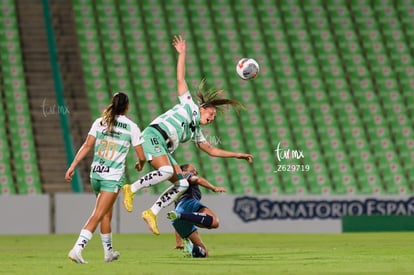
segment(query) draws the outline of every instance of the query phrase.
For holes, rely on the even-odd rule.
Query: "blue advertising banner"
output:
[[[242,221],[249,222],[261,220],[284,220],[289,219],[294,220],[301,219],[305,220],[314,219],[339,219],[343,216],[382,215],[414,215],[414,198],[410,198],[401,200],[391,200],[375,198],[369,198],[361,200],[354,199],[348,200],[280,200],[261,199],[254,197],[244,196],[235,199],[233,210]]]

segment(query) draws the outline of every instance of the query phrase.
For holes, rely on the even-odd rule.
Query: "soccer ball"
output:
[[[257,75],[259,71],[259,65],[254,59],[250,58],[241,58],[237,64],[236,69],[237,73],[241,79],[245,80],[249,80],[255,78]]]

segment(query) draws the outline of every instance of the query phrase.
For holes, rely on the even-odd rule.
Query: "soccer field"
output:
[[[210,257],[205,259],[183,258],[181,251],[173,249],[176,241],[171,233],[155,236],[148,234],[114,234],[114,248],[121,252],[121,258],[115,262],[105,264],[99,236],[96,234],[83,254],[84,258],[90,263],[83,265],[75,264],[67,259],[67,254],[78,235],[0,236],[0,269],[2,274],[258,274],[414,274],[414,233],[316,234],[212,234],[202,232],[203,239],[210,250]]]

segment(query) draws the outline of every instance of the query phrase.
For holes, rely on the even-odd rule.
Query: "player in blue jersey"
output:
[[[169,205],[181,194],[188,188],[188,182],[183,178],[181,169],[171,154],[176,150],[180,143],[184,143],[193,140],[201,150],[214,157],[233,158],[244,159],[251,163],[254,160],[251,154],[227,151],[213,146],[206,140],[202,132],[201,126],[209,124],[214,121],[217,111],[226,105],[231,105],[235,107],[244,107],[241,103],[237,101],[229,99],[221,98],[222,90],[202,92],[204,81],[201,85],[197,95],[200,105],[195,104],[189,90],[185,78],[186,41],[180,36],[175,36],[172,43],[178,53],[177,68],[177,84],[179,103],[169,110],[152,121],[143,133],[145,141],[143,145],[146,158],[149,162],[156,170],[149,173],[130,185],[123,186],[124,198],[124,206],[127,211],[131,212],[133,208],[133,199],[136,192],[142,188],[151,186],[167,180],[173,183],[156,201],[153,206],[142,213],[142,217],[148,225],[149,229],[155,234],[159,234],[156,218],[161,209]]]
[[[208,250],[200,237],[196,226],[211,229],[219,227],[219,219],[212,210],[200,202],[202,195],[199,185],[216,192],[226,192],[226,189],[222,187],[217,187],[208,182],[207,180],[199,176],[194,166],[190,164],[185,164],[180,167],[186,180],[189,182],[189,187],[177,200],[175,209],[167,214],[167,217],[173,221],[173,225],[179,236],[176,236],[176,248],[184,247],[184,256],[195,257],[208,257]]]
[[[101,239],[104,251],[104,259],[107,263],[118,259],[120,254],[112,249],[112,234],[111,225],[113,204],[116,200],[120,190],[125,182],[125,160],[130,147],[132,145],[139,160],[136,164],[136,170],[141,171],[145,163],[145,155],[142,147],[143,139],[139,127],[133,122],[125,116],[129,108],[129,103],[128,96],[124,93],[117,93],[113,96],[111,104],[104,111],[102,117],[97,119],[93,124],[84,143],[77,153],[65,176],[66,181],[70,182],[72,178],[77,165],[88,153],[92,148],[94,151],[94,155],[91,167],[90,177],[92,186],[96,196],[96,202],[94,210],[80,233],[78,238],[68,256],[74,262],[83,264],[87,263],[82,256],[82,251],[91,239],[98,225],[100,224]]]

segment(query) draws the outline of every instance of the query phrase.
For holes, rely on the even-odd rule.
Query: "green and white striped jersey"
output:
[[[119,114],[116,118],[112,132],[108,133],[107,130],[107,126],[102,124],[102,118],[96,119],[91,128],[88,134],[96,138],[94,150],[94,156],[91,168],[90,177],[99,180],[112,180],[119,181],[124,174],[125,170],[125,160],[131,144],[134,147],[143,143],[144,141],[139,128],[135,123],[125,116]]]
[[[150,124],[158,124],[162,129],[166,131],[170,139],[173,143],[173,151],[177,148],[179,143],[183,143],[192,140],[197,143],[206,141],[200,126],[200,114],[199,107],[195,104],[189,91],[178,97],[180,103],[176,105],[172,108],[152,121]]]

